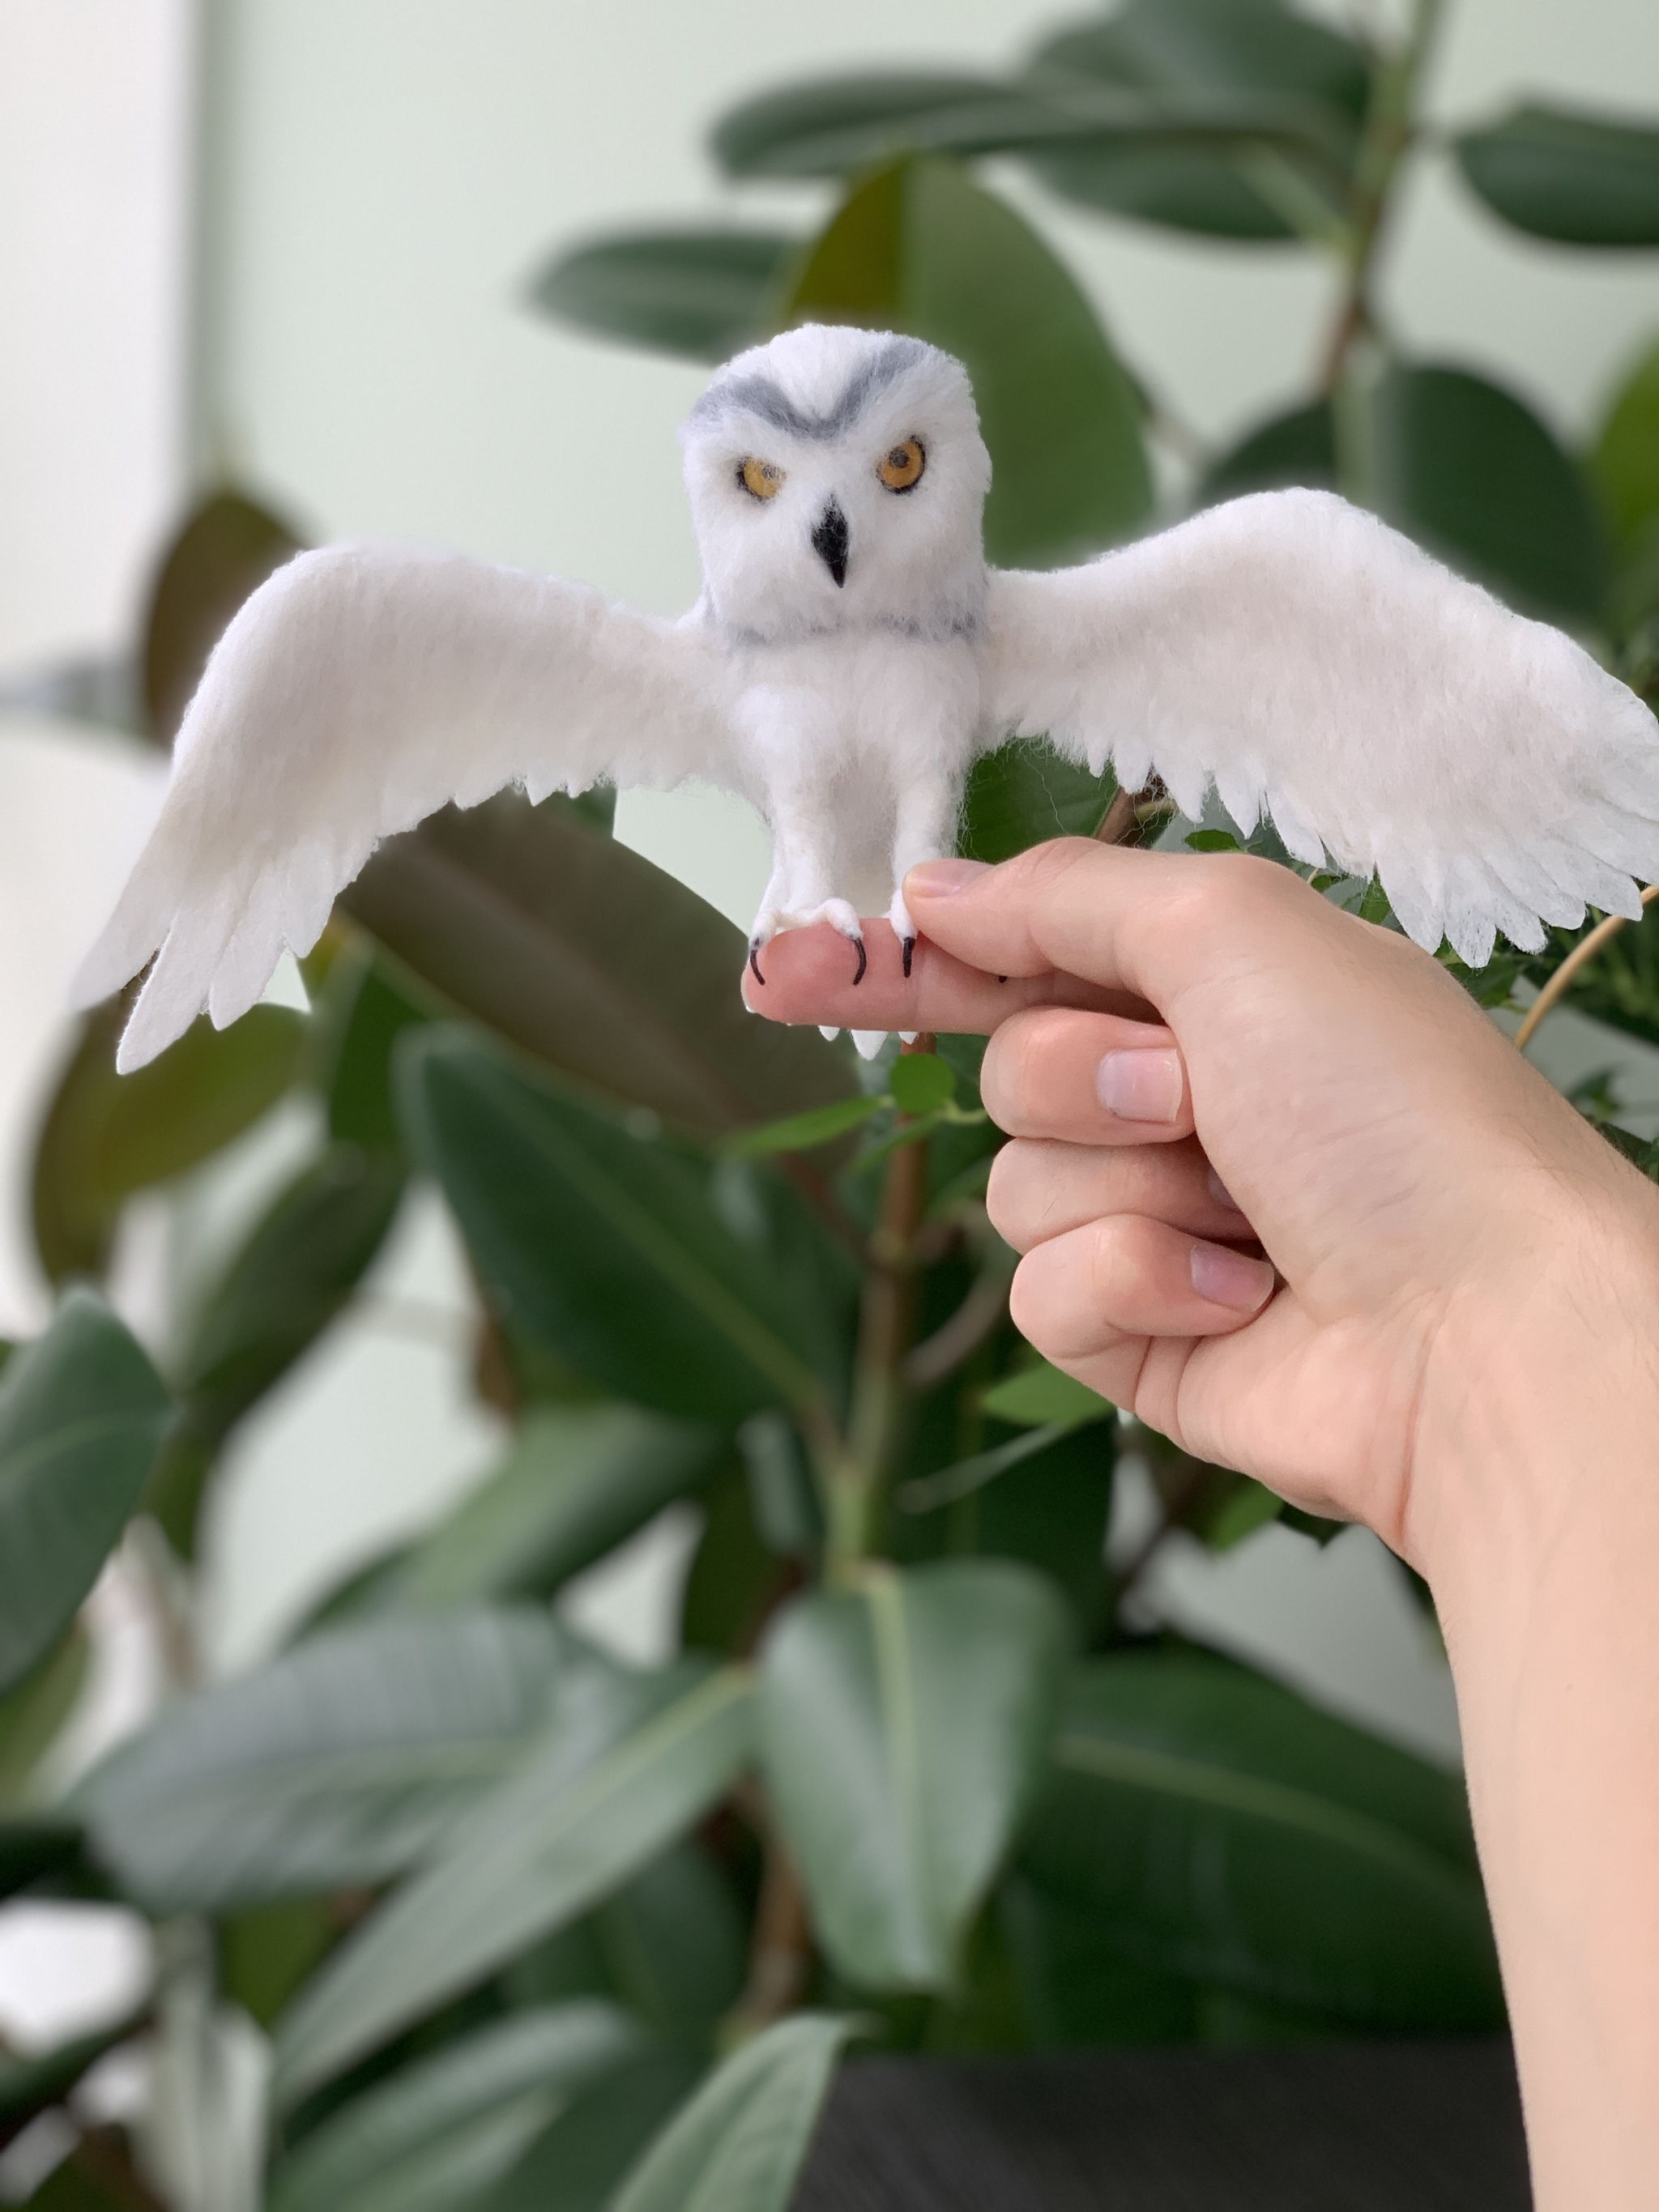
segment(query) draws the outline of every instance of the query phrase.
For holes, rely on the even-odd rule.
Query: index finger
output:
[[[1145,1011],[1126,994],[1054,969],[990,971],[960,960],[924,935],[915,946],[910,975],[905,976],[898,939],[885,920],[864,923],[867,963],[861,980],[854,985],[855,955],[847,938],[827,924],[787,931],[771,940],[758,957],[763,981],[745,969],[743,983],[744,1000],[750,1009],[781,1022],[872,1030],[989,1034],[1012,1014],[1031,1006],[1061,1006],[1133,1016]]]

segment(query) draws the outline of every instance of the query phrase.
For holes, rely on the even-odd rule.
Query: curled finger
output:
[[[1013,1281],[1010,1309],[1017,1328],[1049,1359],[1062,1364],[1098,1355],[1123,1336],[1189,1338],[1227,1334],[1251,1322],[1273,1297],[1276,1278],[1270,1262],[1143,1216],[1113,1214],[1038,1244],[1022,1260]]]

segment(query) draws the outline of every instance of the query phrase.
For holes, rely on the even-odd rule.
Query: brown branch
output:
[[[1155,778],[1133,793],[1119,787],[1091,835],[1095,840],[1109,845],[1139,846],[1154,819],[1160,818],[1168,793],[1160,779]]]
[[[726,2024],[738,2040],[757,2033],[795,2008],[806,1992],[815,1959],[808,1905],[793,1860],[780,1838],[768,1808],[764,1814],[765,1852],[760,1893],[751,1936],[746,1985]]]

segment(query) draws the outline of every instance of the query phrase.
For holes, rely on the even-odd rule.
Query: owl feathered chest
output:
[[[769,785],[786,760],[837,776],[867,771],[902,775],[925,764],[967,767],[975,751],[984,716],[984,625],[963,623],[926,632],[894,623],[774,641],[734,640],[729,659],[730,711],[740,756],[757,782]]]

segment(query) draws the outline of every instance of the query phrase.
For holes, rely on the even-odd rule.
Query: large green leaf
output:
[[[393,1102],[392,1067],[398,1042],[405,1030],[433,1018],[440,1005],[417,986],[409,989],[367,939],[337,955],[330,965],[316,1007],[315,1075],[325,1104],[331,1138],[371,1152],[395,1153],[402,1144]]]
[[[1522,401],[1480,377],[1443,367],[1398,366],[1385,376],[1372,401],[1376,479],[1370,491],[1384,518],[1464,574],[1488,585],[1523,611],[1571,623],[1592,619],[1601,611],[1607,585],[1606,552],[1595,500],[1584,473]],[[1196,506],[1291,483],[1332,489],[1339,484],[1338,444],[1332,408],[1321,401],[1259,424],[1210,469],[1194,496]]]
[[[711,134],[711,151],[728,174],[742,177],[836,178],[851,176],[908,154],[936,150],[963,154],[1006,150],[1050,134],[1062,120],[1042,97],[983,75],[902,70],[812,78],[768,88],[726,112]]]
[[[1296,228],[1246,182],[1238,163],[1313,162],[1327,190],[1345,174],[1355,136],[1352,117],[1318,89],[1266,75],[1181,67],[1180,58],[1134,50],[1146,18],[1167,12],[1140,8],[1099,29],[1064,35],[1040,52],[1024,82],[963,73],[900,70],[805,80],[769,88],[726,113],[713,133],[712,151],[729,173],[747,177],[857,177],[884,163],[918,155],[1024,155],[1059,189],[1094,205],[1225,235],[1285,237]],[[1231,9],[1274,35],[1297,21],[1267,7]],[[1290,188],[1304,199],[1316,188],[1293,172]],[[1191,0],[1183,15],[1215,14]]]
[[[845,2017],[804,2013],[780,2021],[729,2057],[653,2143],[612,2200],[614,2212],[785,2212],[789,2203],[842,2048],[857,2026]]]
[[[614,2001],[659,2033],[702,2045],[740,1996],[746,1975],[749,1941],[747,1920],[730,1879],[700,1841],[688,1837],[672,1846],[588,1913],[563,1927],[514,1960],[507,1971],[503,1984],[513,2002],[547,2003],[592,1996]]]
[[[877,1990],[948,1987],[958,1972],[962,1942],[1043,1769],[1069,1630],[1060,1601],[1042,1577],[1006,1561],[951,1561],[902,1573],[872,1565],[855,1593],[819,1593],[795,1602],[779,1616],[763,1650],[761,1738],[765,1776],[809,1893],[816,1931],[836,1969],[856,1984]]]
[[[1510,225],[1536,236],[1580,245],[1636,247],[1659,246],[1659,124],[1638,125],[1538,103],[1517,107],[1495,125],[1465,134],[1455,142],[1455,153],[1468,182],[1491,209]]]
[[[694,2049],[671,2044],[647,2051],[574,2096],[569,2105],[501,2183],[477,2203],[472,2212],[609,2212],[616,2189],[648,2141],[696,2087],[703,2067]]]
[[[1337,482],[1338,461],[1333,412],[1328,403],[1319,402],[1289,411],[1256,426],[1210,466],[1193,497],[1194,507],[1200,507],[1257,491],[1295,485],[1334,489]]]
[[[1012,740],[978,758],[969,775],[958,828],[957,850],[966,857],[998,863],[1036,843],[1060,836],[1091,836],[1115,793],[1115,777],[1109,768],[1100,777],[1062,758],[1044,742]]]
[[[8,1809],[27,1801],[31,1778],[81,1697],[92,1654],[85,1630],[77,1625],[24,1680],[0,1698],[0,1809]]]
[[[267,2212],[470,2212],[480,2196],[509,2172],[569,2098],[638,2054],[642,2033],[619,2008],[591,2000],[514,2014],[406,2066],[335,2112],[274,2169],[266,2200]]]
[[[1030,81],[1039,87],[1073,82],[1165,98],[1252,94],[1279,102],[1228,144],[1217,145],[1194,127],[1201,114],[1172,110],[1165,131],[1042,155],[1034,164],[1046,183],[1068,198],[1153,223],[1223,237],[1279,240],[1297,235],[1322,203],[1340,202],[1352,161],[1370,88],[1367,58],[1353,40],[1272,0],[1132,0],[1129,6],[1053,35],[1033,55]]]
[[[347,908],[426,984],[552,1068],[699,1133],[720,1134],[856,1093],[850,1058],[811,1029],[757,1020],[744,1008],[738,987],[745,952],[742,934],[692,891],[591,825],[567,802],[553,799],[533,809],[520,794],[504,793],[465,812],[447,809],[404,836],[387,841],[343,898]]]
[[[185,1414],[161,1459],[147,1503],[178,1550],[187,1557],[193,1552],[202,1493],[216,1450],[229,1430],[302,1355],[346,1307],[391,1227],[404,1189],[404,1170],[398,1158],[337,1142],[281,1191],[204,1298],[174,1370]]]
[[[49,1280],[103,1272],[121,1206],[134,1192],[177,1175],[223,1146],[252,1123],[289,1088],[298,1071],[307,1024],[292,1009],[259,1005],[223,1032],[201,1018],[155,1060],[129,1077],[115,1073],[115,1044],[131,1008],[123,999],[97,1008],[84,1018],[80,1042],[58,1085],[37,1140],[31,1190],[36,1247]]]
[[[277,568],[300,550],[302,542],[283,520],[234,491],[221,489],[191,512],[165,554],[155,578],[144,623],[143,678],[145,701],[155,735],[169,743],[213,647],[244,600]]]
[[[784,312],[784,320],[822,319],[894,329],[928,340],[962,360],[969,373],[994,476],[984,516],[988,556],[1005,565],[1060,563],[1128,536],[1148,513],[1152,492],[1135,393],[1086,299],[1047,246],[1003,203],[981,191],[948,161],[902,161],[857,185],[812,249]]]
[[[1384,516],[1465,573],[1487,582],[1522,610],[1559,619],[1591,619],[1600,611],[1606,587],[1606,556],[1595,503],[1583,472],[1522,402],[1482,378],[1451,368],[1413,367],[1386,376],[1375,402],[1377,504]]]
[[[441,1856],[380,1909],[329,1961],[286,2017],[277,2045],[275,2094],[287,2104],[615,1889],[695,1822],[724,1793],[750,1753],[752,1691],[740,1670],[632,1677],[597,1665],[566,1674],[555,1686],[555,1711],[539,1749],[447,1838]]]
[[[489,1599],[547,1595],[633,1534],[664,1506],[697,1487],[727,1443],[721,1432],[615,1403],[538,1407],[527,1416],[503,1465],[466,1498],[457,1510],[405,1556],[377,1593],[397,1604],[442,1607]]]
[[[766,1405],[811,1406],[824,1395],[811,1316],[799,1280],[780,1267],[767,1248],[731,1228],[715,1203],[714,1169],[685,1147],[647,1132],[637,1134],[605,1112],[534,1081],[466,1034],[439,1030],[413,1039],[404,1065],[404,1121],[416,1153],[442,1186],[473,1254],[493,1305],[517,1329],[543,1338],[583,1371],[622,1396],[695,1419],[733,1422]]]
[[[44,1877],[64,1875],[82,1863],[83,1836],[79,1820],[58,1815],[0,1819],[0,1898],[9,1897]]]
[[[0,1694],[21,1682],[63,1638],[138,1499],[173,1411],[165,1389],[135,1340],[100,1301],[80,1291],[70,1293],[44,1336],[9,1360],[0,1381]]]
[[[1659,514],[1659,343],[1644,353],[1615,394],[1590,457],[1590,469],[1607,514],[1618,538],[1627,543]]]
[[[264,1667],[171,1705],[144,1733],[116,1750],[79,1792],[97,1853],[128,1892],[155,1911],[210,1911],[344,1885],[378,1883],[427,1857],[454,1820],[520,1761],[544,1724],[562,1661],[572,1662],[559,1632],[544,1615],[529,1610],[474,1612],[428,1620],[389,1619],[319,1634]]]
[[[713,226],[697,229],[634,232],[602,238],[559,253],[541,270],[530,289],[532,304],[552,318],[605,338],[713,362],[722,361],[766,333],[771,304],[781,289],[801,241],[791,234]]]
[[[1053,1778],[1024,1836],[1019,1863],[1040,1889],[1084,1911],[1126,1958],[1256,1998],[1339,2016],[1373,2030],[1451,2032],[1492,2027],[1503,2019],[1496,1963],[1460,1781],[1322,1713],[1251,1672],[1201,1653],[1170,1652],[1099,1659],[1078,1670],[1055,1743]]]

